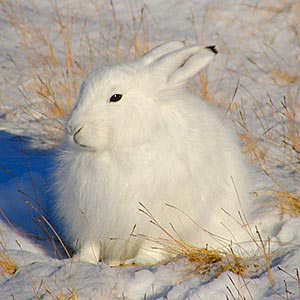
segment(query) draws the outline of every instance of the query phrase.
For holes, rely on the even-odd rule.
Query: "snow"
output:
[[[14,275],[0,275],[0,300],[55,299],[55,295],[67,300],[73,289],[77,299],[244,299],[299,299],[300,282],[297,273],[300,266],[300,217],[282,217],[274,208],[258,208],[257,224],[266,230],[265,234],[272,235],[271,247],[275,252],[271,255],[269,272],[262,252],[258,253],[256,272],[249,272],[242,276],[227,271],[220,274],[213,268],[206,273],[194,271],[192,263],[185,258],[154,266],[136,267],[110,267],[104,264],[94,265],[82,262],[76,257],[70,259],[57,257],[41,216],[51,220],[51,172],[55,150],[50,149],[57,141],[62,132],[60,127],[52,124],[43,114],[33,110],[31,114],[24,112],[21,93],[17,90],[32,83],[32,78],[20,78],[9,57],[25,63],[26,57],[17,43],[18,38],[2,10],[0,14],[0,65],[0,167],[0,207],[11,224],[2,216],[0,220],[0,244],[19,268]],[[217,59],[209,65],[207,73],[210,94],[221,103],[230,103],[235,87],[240,84],[233,105],[242,106],[251,129],[262,139],[265,129],[257,120],[257,115],[261,115],[273,129],[281,130],[280,103],[287,94],[296,101],[299,87],[299,35],[297,40],[296,33],[300,24],[300,6],[297,0],[278,1],[270,0],[255,2],[248,0],[161,1],[155,0],[133,1],[114,1],[118,22],[122,25],[124,36],[133,29],[132,12],[139,17],[142,7],[147,18],[149,39],[153,45],[171,39],[187,40],[191,44],[196,41],[208,45],[216,44],[220,51]],[[96,10],[95,1],[58,1],[58,5],[64,12],[68,2],[71,11],[76,15],[72,29],[73,51],[79,62],[88,64],[87,55],[81,45],[84,37],[76,33],[85,21],[95,52],[95,67],[108,59],[112,61],[116,58],[107,51],[115,46],[115,29],[109,1],[99,1]],[[47,32],[56,49],[61,47],[63,42],[56,28],[50,30],[54,15],[52,1],[31,1],[19,0],[19,7],[43,32]],[[277,158],[269,171],[275,179],[292,190],[299,185],[299,177],[289,167],[289,158],[282,149],[265,141],[268,152]],[[259,189],[271,184],[262,173],[256,175]],[[31,139],[42,141],[35,149],[28,147]],[[278,109],[276,115],[268,103],[270,97]],[[62,74],[58,71],[52,81],[60,81]],[[283,75],[296,79],[288,83]],[[49,132],[55,136],[55,140],[49,138]],[[283,161],[288,162],[283,167],[278,163]],[[63,52],[57,59],[63,60]],[[49,131],[44,131],[45,122]]]

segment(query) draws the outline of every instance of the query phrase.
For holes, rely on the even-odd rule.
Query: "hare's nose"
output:
[[[72,135],[74,131],[72,126],[70,125],[69,125],[65,128],[67,129],[67,133],[70,135]]]
[[[79,130],[75,127],[71,125],[67,125],[66,129],[68,134],[72,136],[73,135]]]

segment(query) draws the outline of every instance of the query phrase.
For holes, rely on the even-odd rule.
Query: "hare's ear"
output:
[[[177,50],[164,56],[153,62],[153,66],[154,70],[167,77],[167,82],[171,84],[178,85],[185,83],[189,79],[195,75],[204,67],[211,61],[218,52],[215,46],[202,47],[198,46],[192,46],[190,47],[185,47],[182,49]]]
[[[171,41],[162,44],[154,48],[142,56],[139,60],[142,64],[147,65],[151,64],[154,61],[167,54],[177,50],[185,47],[186,46],[184,42],[182,41]]]

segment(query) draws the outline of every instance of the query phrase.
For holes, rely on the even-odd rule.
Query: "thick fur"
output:
[[[110,264],[121,263],[130,258],[139,264],[153,263],[172,255],[151,239],[167,238],[162,229],[150,223],[149,217],[140,211],[142,203],[161,225],[179,239],[200,247],[219,247],[239,237],[242,229],[233,218],[239,219],[238,214],[242,207],[247,211],[247,176],[236,137],[232,130],[217,111],[185,90],[185,82],[198,72],[215,56],[216,50],[212,47],[205,48],[198,46],[187,47],[183,42],[175,41],[157,47],[144,56],[132,62],[103,67],[89,75],[82,86],[78,101],[68,121],[64,146],[59,156],[56,174],[57,198],[55,212],[61,223],[65,237],[71,245],[80,251],[81,259],[96,263],[100,259]],[[109,98],[114,94],[123,94],[122,100],[110,103]],[[167,203],[177,208],[171,208]]]

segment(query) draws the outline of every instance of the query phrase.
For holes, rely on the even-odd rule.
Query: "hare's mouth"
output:
[[[80,127],[73,135],[73,139],[74,143],[82,147],[88,147],[80,142],[79,134],[82,130],[83,127]]]
[[[81,148],[85,149],[84,150],[92,151],[96,150],[94,148],[90,146],[83,143],[80,139],[80,133],[83,128],[84,127],[80,127],[72,136],[71,138],[72,138],[73,143]]]

